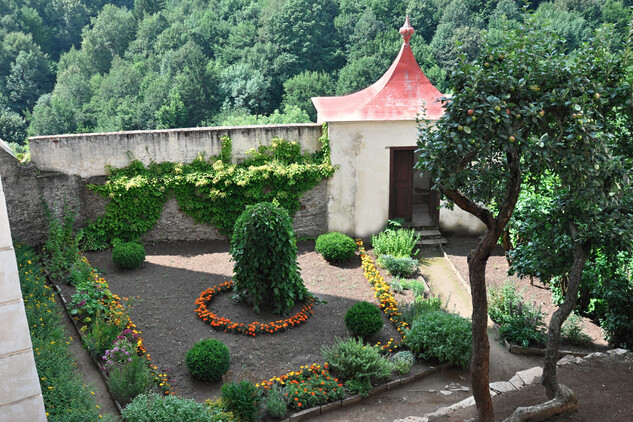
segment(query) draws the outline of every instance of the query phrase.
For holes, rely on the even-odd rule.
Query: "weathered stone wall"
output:
[[[32,162],[42,171],[58,171],[66,174],[87,177],[105,175],[105,166],[122,167],[128,166],[131,156],[147,164],[151,162],[192,162],[201,152],[207,157],[218,155],[221,150],[220,138],[226,134],[232,138],[233,159],[238,161],[244,158],[246,150],[269,144],[273,136],[292,141],[300,141],[303,150],[311,152],[318,151],[321,147],[319,140],[322,132],[320,124],[292,124],[290,125],[273,125],[176,129],[46,136],[30,137],[29,142]]]
[[[2,181],[0,176],[0,322],[0,379],[0,421],[46,421],[45,409],[36,368],[25,310],[21,292],[17,264],[5,204]],[[0,145],[0,153],[4,152]]]
[[[105,165],[124,166],[130,163],[127,151],[147,163],[165,161],[190,162],[203,152],[205,156],[216,155],[220,152],[220,136],[227,134],[232,137],[234,159],[240,160],[248,149],[267,144],[275,137],[300,142],[304,151],[313,152],[322,148],[318,140],[322,133],[320,124],[279,126],[254,126],[234,128],[201,128],[158,131],[140,131],[103,134],[69,135],[30,138],[32,162],[28,166],[21,165],[2,141],[0,147],[0,175],[4,181],[8,212],[14,238],[31,245],[43,243],[47,230],[42,199],[60,209],[65,200],[74,208],[78,210],[77,225],[81,227],[105,212],[106,200],[88,189],[87,184],[102,184],[105,180]],[[150,241],[169,240],[225,239],[214,226],[197,223],[179,209],[176,200],[172,198],[166,204],[160,219],[152,230],[145,234],[144,239]],[[324,182],[312,191],[305,194],[301,200],[301,209],[294,217],[296,234],[313,236],[327,231],[326,202],[327,188]]]

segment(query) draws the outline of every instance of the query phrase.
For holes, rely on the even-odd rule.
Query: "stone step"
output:
[[[435,238],[440,237],[442,236],[440,231],[436,229],[427,229],[423,230],[416,230],[416,234],[420,235],[421,238]]]
[[[436,245],[449,243],[446,239],[442,238],[433,238],[431,239],[422,239],[421,238],[417,245]]]

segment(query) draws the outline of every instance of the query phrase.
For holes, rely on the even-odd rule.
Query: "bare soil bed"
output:
[[[574,391],[578,397],[579,407],[577,411],[547,419],[551,422],[593,422],[597,421],[624,422],[632,421],[633,415],[633,385],[630,381],[633,370],[633,359],[630,353],[622,357],[610,356],[588,359],[580,364],[571,364],[560,367],[558,371],[560,381]],[[526,388],[513,392],[505,393],[493,398],[493,404],[495,411],[495,420],[501,420],[510,416],[518,406],[529,406],[545,402],[547,399],[543,387],[537,382]],[[449,421],[453,422],[469,420],[476,416],[476,410],[473,406],[439,418],[433,418],[430,422]]]
[[[557,307],[552,301],[552,296],[550,288],[541,283],[538,279],[521,278],[507,275],[509,267],[502,247],[497,245],[488,261],[486,269],[486,286],[501,287],[508,280],[514,282],[519,291],[523,291],[523,296],[526,301],[533,301],[543,310],[545,325],[549,323],[551,316]],[[479,239],[472,237],[460,237],[454,236],[446,239],[450,242],[444,246],[444,250],[464,281],[469,282],[467,259],[468,253],[477,247]],[[583,332],[592,338],[593,345],[585,351],[601,351],[606,349],[607,345],[600,327],[588,318],[583,318]],[[584,349],[570,345],[563,345],[566,350],[570,349],[582,351]]]
[[[314,314],[303,324],[275,334],[252,337],[213,330],[207,323],[197,318],[195,301],[202,291],[231,279],[233,266],[228,251],[230,245],[221,241],[202,241],[198,242],[177,242],[146,245],[147,261],[137,270],[120,270],[112,263],[110,251],[85,253],[93,267],[103,274],[113,292],[122,297],[137,297],[130,313],[132,320],[142,332],[145,347],[160,370],[169,370],[171,386],[177,395],[202,401],[219,396],[222,382],[212,383],[198,381],[188,373],[184,362],[186,353],[195,342],[204,338],[217,338],[228,346],[231,356],[231,367],[226,379],[246,379],[257,382],[295,370],[304,365],[323,362],[320,351],[322,347],[334,343],[336,337],[346,337],[347,333],[343,318],[348,308],[358,301],[377,303],[370,285],[364,277],[359,256],[343,266],[329,265],[314,249],[314,241],[298,242],[298,260],[304,282],[308,290],[326,303],[314,305]],[[250,323],[254,321],[267,322],[278,320],[279,316],[264,311],[258,316],[247,304],[238,304],[231,299],[231,292],[215,297],[209,306],[210,310],[235,322]],[[385,316],[384,328],[375,340],[385,343],[399,335]],[[299,304],[292,313],[301,310]]]

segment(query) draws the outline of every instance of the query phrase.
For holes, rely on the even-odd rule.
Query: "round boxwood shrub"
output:
[[[357,336],[366,339],[370,338],[377,334],[382,328],[383,322],[379,308],[375,305],[364,301],[355,304],[348,310],[344,318],[345,323],[347,328],[353,336]]]
[[[321,254],[327,261],[337,263],[346,261],[350,259],[355,255],[356,245],[353,239],[346,235],[336,232],[332,232],[318,236],[315,246],[315,250]]]
[[[112,259],[115,264],[121,268],[130,269],[137,268],[144,262],[146,254],[143,246],[134,242],[124,242],[115,246],[112,251]]]
[[[227,346],[219,340],[215,339],[203,339],[195,343],[187,353],[185,359],[186,366],[189,372],[196,378],[205,381],[219,381],[228,370],[230,365],[230,355]]]
[[[297,260],[297,247],[291,219],[285,209],[273,203],[259,203],[247,207],[237,220],[231,242],[231,254],[234,261],[235,291],[240,300],[252,303],[255,311],[259,313],[259,305],[263,302],[269,303],[273,313],[285,314],[298,302],[306,301],[308,293],[300,276]]]

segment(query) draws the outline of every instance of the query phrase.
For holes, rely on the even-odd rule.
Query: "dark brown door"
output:
[[[397,149],[393,148],[391,152],[390,189],[390,208],[389,219],[399,218],[403,218],[407,221],[411,221],[412,217],[412,199],[414,149]]]

